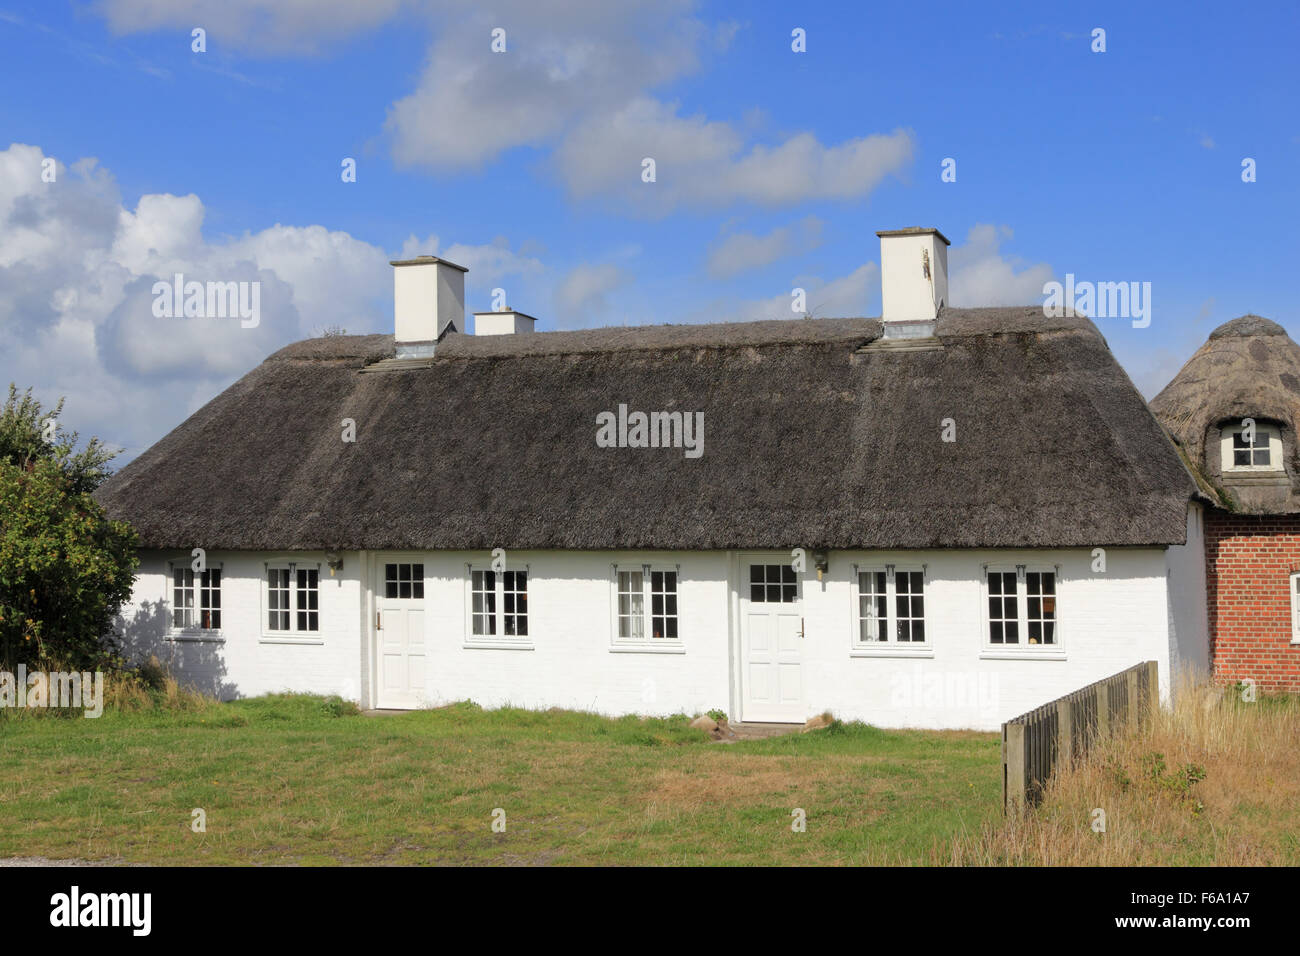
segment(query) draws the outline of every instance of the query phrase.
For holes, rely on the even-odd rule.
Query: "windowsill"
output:
[[[1235,484],[1284,485],[1289,484],[1287,473],[1283,470],[1272,469],[1255,471],[1243,469],[1224,470],[1221,475],[1224,484]]]
[[[849,652],[850,658],[901,658],[924,659],[935,657],[933,646],[924,644],[916,646],[887,642],[879,642],[884,645],[880,647],[856,645]]]
[[[1062,661],[1067,659],[1066,652],[1062,649],[1045,649],[1039,650],[1017,649],[1009,649],[985,647],[980,654],[980,660],[1039,660]]]
[[[268,644],[290,644],[313,645],[323,645],[325,642],[323,638],[317,637],[297,637],[278,634],[271,634],[263,633],[259,639],[259,643]]]
[[[536,649],[536,645],[530,641],[466,641],[461,645],[465,649],[487,649],[510,650],[520,650],[531,651]]]
[[[682,655],[686,653],[686,648],[679,640],[669,643],[619,643],[611,645],[609,649],[611,653],[673,654]]]
[[[205,642],[216,643],[225,643],[225,638],[223,632],[215,629],[210,631],[183,631],[169,633],[165,639],[170,642],[187,643],[201,643]]]

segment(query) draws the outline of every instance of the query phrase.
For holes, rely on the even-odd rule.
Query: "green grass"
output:
[[[688,727],[686,719],[606,718],[568,711],[484,710],[470,703],[394,716],[366,717],[322,698],[283,695],[225,704],[190,712],[108,712],[100,719],[11,719],[0,722],[0,856],[38,856],[165,864],[807,864],[928,863],[945,857],[949,839],[1000,818],[999,739],[995,733],[886,731],[858,724],[838,724],[818,732],[723,745]],[[207,833],[191,832],[191,809],[206,810]],[[807,831],[791,832],[792,808],[806,810]],[[506,811],[506,832],[491,831],[493,808]]]

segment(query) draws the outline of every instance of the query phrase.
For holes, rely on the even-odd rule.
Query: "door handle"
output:
[[[377,610],[376,615],[376,630],[382,630],[382,623],[381,612]]]
[[[801,626],[799,634],[800,638],[803,639],[805,638],[805,624],[804,619],[805,618],[801,617]]]

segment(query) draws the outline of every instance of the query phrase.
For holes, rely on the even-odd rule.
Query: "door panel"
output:
[[[798,589],[788,564],[748,562],[742,562],[742,660],[742,720],[759,722],[803,722],[807,717],[802,676],[803,621]]]
[[[426,637],[422,564],[413,564],[407,559],[398,565],[392,560],[379,562],[377,642],[378,652],[378,707],[384,709],[415,709],[425,705],[426,665]],[[400,568],[400,578],[394,571],[394,567]],[[411,581],[413,572],[417,581]]]

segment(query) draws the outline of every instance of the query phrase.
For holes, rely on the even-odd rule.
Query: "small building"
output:
[[[994,728],[1007,718],[1144,660],[1157,660],[1166,694],[1171,672],[1208,667],[1201,508],[1192,476],[1090,320],[1045,317],[1043,307],[954,309],[947,304],[947,240],[934,228],[882,232],[883,317],[538,331],[523,312],[486,324],[491,335],[466,335],[462,268],[433,257],[394,262],[396,334],[311,338],[275,353],[108,481],[98,495],[112,516],[130,521],[142,535],[140,578],[120,626],[131,654],[159,654],[186,678],[228,697],[291,690],[341,694],[372,708],[414,708],[469,698],[485,706],[570,707],[612,714],[667,714],[720,708],[743,721],[797,722],[824,711],[889,727]]]
[[[1279,324],[1255,315],[1245,315],[1218,327],[1150,406],[1175,441],[1197,478],[1208,507],[1205,519],[1208,617],[1215,679],[1223,682],[1252,681],[1262,692],[1300,692],[1300,460],[1295,429],[1300,416],[1300,348]]]

